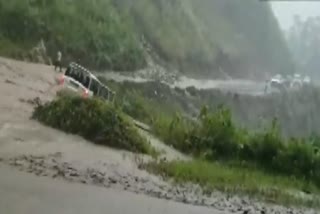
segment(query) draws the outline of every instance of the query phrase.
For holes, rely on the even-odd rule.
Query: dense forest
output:
[[[128,18],[122,14],[120,15],[114,7],[110,0],[68,0],[12,0],[8,1],[0,0],[0,53],[15,58],[28,58],[28,50],[35,46],[43,38],[49,54],[54,58],[57,50],[61,50],[64,55],[65,60],[80,60],[84,65],[100,69],[105,69],[107,68],[117,70],[134,69],[144,65],[144,61],[141,48],[135,36],[132,32],[132,26]]]
[[[241,1],[203,0],[199,1],[185,0],[96,0],[92,1],[86,0],[13,0],[9,1],[0,0],[1,19],[0,24],[0,54],[17,58],[25,58],[26,52],[42,39],[46,45],[49,55],[54,56],[57,49],[61,50],[68,59],[79,59],[84,65],[95,69],[132,70],[142,68],[146,65],[140,39],[142,35],[152,47],[154,51],[169,65],[174,66],[184,73],[203,74],[217,74],[224,73],[236,77],[259,77],[272,73],[284,73],[293,71],[293,64],[277,22],[268,3],[251,0]]]

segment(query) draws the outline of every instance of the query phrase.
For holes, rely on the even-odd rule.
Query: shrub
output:
[[[212,151],[211,156],[207,158],[228,158],[237,156],[240,146],[238,139],[238,131],[235,126],[232,120],[231,116],[231,112],[227,109],[223,107],[219,107],[216,112],[210,113],[207,112],[206,108],[203,108],[200,114],[201,125],[194,130],[196,130],[193,134],[199,139],[197,143],[201,144],[200,148],[203,152],[208,149]]]
[[[153,118],[152,117],[154,116],[152,106],[150,106],[150,101],[148,102],[140,93],[136,91],[132,91],[129,95],[125,94],[122,98],[122,100],[118,104],[123,111],[127,114],[135,118],[136,119],[140,120],[149,124],[151,123]]]
[[[38,120],[43,123],[52,127],[65,131],[65,132],[79,135],[95,143],[122,149],[125,149],[133,152],[150,153],[154,152],[144,138],[140,136],[131,121],[120,111],[104,101],[95,98],[93,99],[84,99],[77,97],[62,96],[56,100],[36,107],[33,114],[33,118]]]
[[[251,148],[249,150],[243,151],[241,155],[243,159],[250,160],[254,160],[258,162],[260,164],[272,164],[273,161],[277,158],[280,151],[284,149],[285,144],[284,146],[283,140],[284,141],[280,135],[279,129],[275,119],[274,121],[271,128],[266,130],[266,131],[260,133],[256,133],[252,134],[247,145]]]
[[[274,163],[275,169],[280,172],[288,174],[295,175],[308,180],[316,178],[313,173],[319,169],[316,163],[317,156],[315,154],[311,145],[296,139],[291,139],[287,146],[283,149],[279,149],[279,151]],[[318,180],[320,177],[317,177]]]
[[[312,145],[307,139],[296,139],[298,138],[286,139],[281,136],[277,120],[274,120],[270,128],[258,133],[250,133],[246,130],[235,126],[230,111],[223,107],[218,108],[215,112],[209,112],[205,106],[199,116],[199,121],[187,123],[185,119],[180,117],[170,118],[161,117],[155,124],[156,133],[169,144],[183,152],[191,154],[212,161],[224,161],[227,163],[239,163],[244,166],[256,166],[265,171],[288,176],[292,176],[320,185],[320,159],[316,145],[319,145],[318,138],[313,137]]]
[[[189,120],[183,117],[178,113],[172,117],[165,114],[158,115],[154,121],[153,124],[153,129],[156,135],[160,137],[163,141],[177,149],[184,152],[190,152],[191,147],[188,144],[187,140],[187,136],[191,130],[192,126],[193,128],[193,123]]]
[[[257,167],[264,171],[271,173],[294,177],[312,182],[320,186],[320,155],[318,155],[320,142],[320,138],[316,136],[312,136],[308,139],[300,139],[294,138],[290,139],[284,138],[281,134],[280,126],[275,118],[271,126],[258,132],[250,132],[246,129],[237,126],[229,109],[222,106],[218,107],[214,112],[209,111],[207,107],[202,108],[197,120],[192,120],[188,118],[184,117],[182,113],[172,114],[179,109],[161,100],[157,100],[152,94],[152,90],[147,90],[151,95],[144,94],[141,90],[136,91],[134,87],[124,87],[121,89],[128,90],[121,93],[125,98],[119,103],[122,107],[124,111],[133,117],[142,120],[152,126],[154,133],[166,143],[185,153],[193,155],[197,157],[211,161],[218,161],[238,166],[251,167]]]

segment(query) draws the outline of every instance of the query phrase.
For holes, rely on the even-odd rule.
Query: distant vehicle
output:
[[[286,80],[282,75],[278,74],[266,81],[265,89],[265,93],[276,92],[282,92],[286,90],[288,86],[287,78]]]
[[[309,76],[305,76],[303,79],[303,83],[306,84],[311,84],[311,78]]]
[[[282,92],[290,90],[298,90],[302,88],[303,86],[311,84],[311,78],[308,76],[301,77],[303,76],[299,74],[295,74],[292,76],[287,76],[285,79],[282,75],[278,74],[276,75],[266,82],[265,91],[265,93],[276,92]]]
[[[311,78],[308,76],[307,75],[303,77],[299,74],[295,74],[291,82],[291,89],[299,89],[304,86],[307,85],[311,84]]]
[[[64,73],[60,74],[56,80],[59,85],[62,86],[62,90],[66,90],[68,92],[79,95],[85,98],[96,96],[105,99],[105,100],[113,102],[115,96],[115,92],[114,92],[105,85],[99,81],[97,77],[88,70],[77,63],[71,62]]]

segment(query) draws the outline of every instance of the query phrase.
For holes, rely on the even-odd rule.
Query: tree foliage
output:
[[[142,52],[134,33],[132,33],[132,25],[129,18],[123,14],[119,14],[110,0],[56,0],[52,1],[46,0],[14,0],[8,1],[0,0],[0,28],[2,44],[0,48],[1,53],[6,54],[10,53],[10,47],[5,46],[3,40],[7,43],[14,44],[20,47],[21,51],[26,51],[42,39],[45,41],[50,55],[54,58],[57,50],[61,50],[66,58],[66,60],[80,60],[83,65],[99,69],[131,70],[142,67],[144,63]]]
[[[179,66],[184,71],[193,70],[200,70],[199,73],[218,73],[219,69],[234,76],[247,76],[254,73],[258,76],[265,73],[282,73],[291,72],[293,68],[293,64],[283,36],[279,28],[276,20],[268,3],[254,0],[241,1],[203,0],[199,1],[189,0],[136,0],[134,4],[127,0],[119,0],[119,5],[131,13],[135,20],[138,32],[143,32],[154,47],[162,56],[170,62]]]
[[[217,74],[226,73],[234,77],[261,76],[267,73],[287,73],[293,71],[293,65],[277,23],[268,3],[253,0],[241,1],[201,0],[203,1],[183,0],[121,0],[57,0],[53,1],[45,0],[14,0],[8,1],[0,0],[0,53],[5,55],[22,58],[24,51],[29,49],[42,39],[46,42],[50,56],[54,57],[58,49],[64,53],[66,61],[80,59],[84,65],[99,69],[134,70],[143,67],[145,63],[142,49],[136,37],[143,35],[152,45],[157,53],[168,63],[174,65],[183,72],[191,72],[201,74]]]

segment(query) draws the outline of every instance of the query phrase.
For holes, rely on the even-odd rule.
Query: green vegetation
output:
[[[128,11],[134,18],[138,33],[142,33],[153,46],[159,55],[167,61],[179,67],[185,72],[199,70],[197,74],[214,72],[217,76],[219,66],[224,71],[231,75],[235,76],[254,75],[258,76],[265,73],[274,72],[292,72],[293,64],[287,47],[276,20],[268,3],[254,0],[238,1],[204,0],[200,1],[188,0],[136,0],[133,5],[130,0],[117,0],[117,5],[125,11]]]
[[[250,130],[255,131],[263,130],[266,123],[271,123],[273,118],[277,118],[281,133],[286,137],[308,137],[314,133],[320,133],[320,118],[318,112],[318,107],[320,104],[320,90],[316,87],[305,87],[298,91],[281,94],[277,94],[266,96],[233,95],[233,94],[228,95],[221,93],[212,93],[208,92],[200,96],[205,97],[200,103],[207,103],[212,111],[214,110],[222,103],[231,110],[234,120],[238,126],[243,126]]]
[[[150,118],[165,117],[169,118],[176,115],[176,112],[182,116],[186,115],[196,117],[203,104],[207,104],[210,111],[214,111],[222,104],[231,111],[233,120],[238,127],[240,126],[255,132],[259,131],[263,131],[266,125],[271,123],[273,118],[277,118],[281,133],[285,137],[308,137],[316,133],[320,133],[320,118],[318,112],[318,107],[320,104],[320,91],[315,87],[306,87],[301,90],[284,94],[276,94],[268,96],[255,96],[224,93],[218,90],[192,90],[172,89],[168,86],[154,82],[146,83],[118,83],[107,81],[106,84],[111,86],[117,93],[117,103],[122,106],[125,112],[138,119],[151,125]],[[186,91],[193,95],[190,97]],[[146,113],[138,113],[138,111]]]
[[[119,110],[104,101],[97,99],[84,99],[80,97],[72,97],[64,96],[56,100],[36,107],[32,117],[49,126],[65,131],[65,132],[79,135],[95,143],[112,147],[129,150],[129,151],[148,154],[155,155],[155,152],[151,146],[147,143],[145,139],[140,136],[131,121]]]
[[[183,72],[191,72],[195,74],[209,74],[220,75],[220,69],[232,76],[259,75],[270,72],[291,72],[293,67],[286,45],[268,3],[259,2],[255,0],[239,1],[204,0],[200,2],[191,0],[136,0],[133,4],[132,0],[68,0],[13,0],[9,1],[0,0],[0,54],[20,59],[31,59],[30,50],[39,42],[43,40],[49,55],[54,60],[57,50],[62,50],[65,62],[79,59],[83,65],[94,69],[133,70],[144,67],[146,63],[140,42],[137,38],[143,36],[152,45],[153,49],[165,62],[178,68]]]
[[[320,157],[319,150],[320,140],[316,135],[309,138],[284,138],[280,132],[280,126],[276,120],[270,125],[259,131],[250,131],[235,124],[231,111],[223,106],[218,107],[214,111],[207,107],[203,107],[197,118],[192,120],[186,117],[183,108],[184,102],[180,102],[174,93],[176,90],[167,91],[166,87],[153,82],[141,84],[107,82],[110,87],[117,92],[116,107],[129,115],[150,125],[154,133],[166,143],[188,155],[193,156],[196,160],[185,162],[178,161],[168,162],[153,162],[146,165],[148,171],[172,178],[179,183],[192,182],[197,183],[207,190],[219,190],[229,193],[248,194],[271,202],[313,206],[319,206],[318,198],[307,194],[311,193],[316,195],[320,193]],[[307,103],[308,97],[298,93],[296,94],[288,94],[288,102],[297,105],[296,101]],[[317,92],[313,89],[302,92],[313,94],[316,98]],[[306,193],[305,199],[298,196],[301,192]],[[216,100],[225,101],[216,97]],[[267,102],[271,98],[265,98]]]
[[[157,163],[153,162],[146,164],[144,167],[149,171],[165,178],[174,178],[174,181],[178,183],[186,183],[190,182],[199,184],[203,187],[204,191],[209,193],[218,190],[228,194],[248,195],[256,199],[260,199],[269,202],[279,204],[293,205],[315,207],[320,207],[320,200],[316,197],[302,197],[298,195],[302,192],[308,192],[316,195],[320,193],[320,189],[316,186],[301,179],[297,179],[293,177],[281,176],[264,172],[254,167],[250,168],[246,167],[230,166],[224,163],[203,161],[204,160],[195,160],[186,162],[182,161],[162,162]]]
[[[170,116],[174,116],[177,111],[181,109],[178,103],[173,103],[171,99],[167,97],[170,92],[170,88],[163,84],[155,82],[141,83],[143,84],[137,83],[127,82],[121,83],[117,83],[113,81],[109,81],[99,76],[99,79],[115,91],[116,91],[117,97],[115,101],[115,105],[124,112],[134,118],[150,125],[151,125],[159,118]],[[154,93],[157,91],[157,94]]]
[[[318,139],[286,139],[281,137],[279,130],[275,121],[271,127],[262,132],[254,133],[238,127],[233,123],[230,111],[222,108],[212,113],[203,108],[198,121],[191,121],[183,118],[179,115],[173,118],[165,117],[152,124],[156,134],[168,144],[185,153],[194,156],[196,160],[184,162],[180,161],[166,162],[153,162],[146,165],[147,170],[165,177],[169,177],[180,183],[190,182],[200,184],[204,189],[209,191],[218,190],[229,193],[247,194],[271,202],[285,204],[307,205],[312,207],[320,205],[318,196],[302,197],[297,196],[300,192],[318,195],[320,191],[320,155],[318,151]]]
[[[154,92],[154,88],[140,84],[140,89],[132,90],[133,86],[119,87],[114,87],[115,90],[120,91],[118,105],[131,116],[147,123],[153,128],[154,133],[166,143],[181,151],[194,157],[195,161],[182,162],[178,161],[168,162],[153,162],[146,165],[147,169],[154,173],[173,178],[178,182],[194,182],[211,191],[215,189],[230,193],[243,193],[269,201],[277,203],[287,203],[300,205],[319,206],[319,199],[311,197],[299,198],[296,194],[300,192],[318,194],[320,190],[320,155],[318,151],[320,142],[318,137],[306,138],[286,138],[281,136],[279,123],[275,119],[270,127],[266,127],[259,131],[250,131],[235,124],[230,110],[220,106],[214,111],[204,106],[197,119],[193,120],[186,118],[181,107],[172,98],[168,92],[166,98],[170,97],[171,102],[165,102],[165,98],[147,95]],[[289,95],[292,102],[296,99],[301,99],[300,94],[295,95]],[[165,89],[158,89],[159,94]]]
[[[270,173],[287,176],[291,176],[310,182],[320,187],[320,155],[317,151],[317,147],[306,140],[302,139],[286,139],[281,137],[279,130],[275,121],[271,127],[263,132],[255,133],[250,133],[246,130],[236,127],[232,120],[232,117],[229,111],[223,108],[218,109],[216,112],[210,113],[204,108],[201,113],[198,123],[186,123],[185,120],[177,119],[172,119],[170,123],[166,126],[162,126],[162,132],[167,143],[184,152],[210,161],[235,162],[239,162],[241,166],[253,165]]]
[[[119,14],[112,4],[111,0],[97,0],[93,1],[87,0],[72,0],[68,1],[62,0],[12,0],[8,1],[0,0],[0,54],[7,56],[22,59],[28,59],[28,51],[43,39],[47,48],[48,54],[55,59],[57,50],[62,50],[66,62],[70,60],[80,60],[82,64],[94,68],[99,69],[132,70],[144,66],[144,60],[141,47],[132,30],[133,28],[129,18],[124,14]]]

